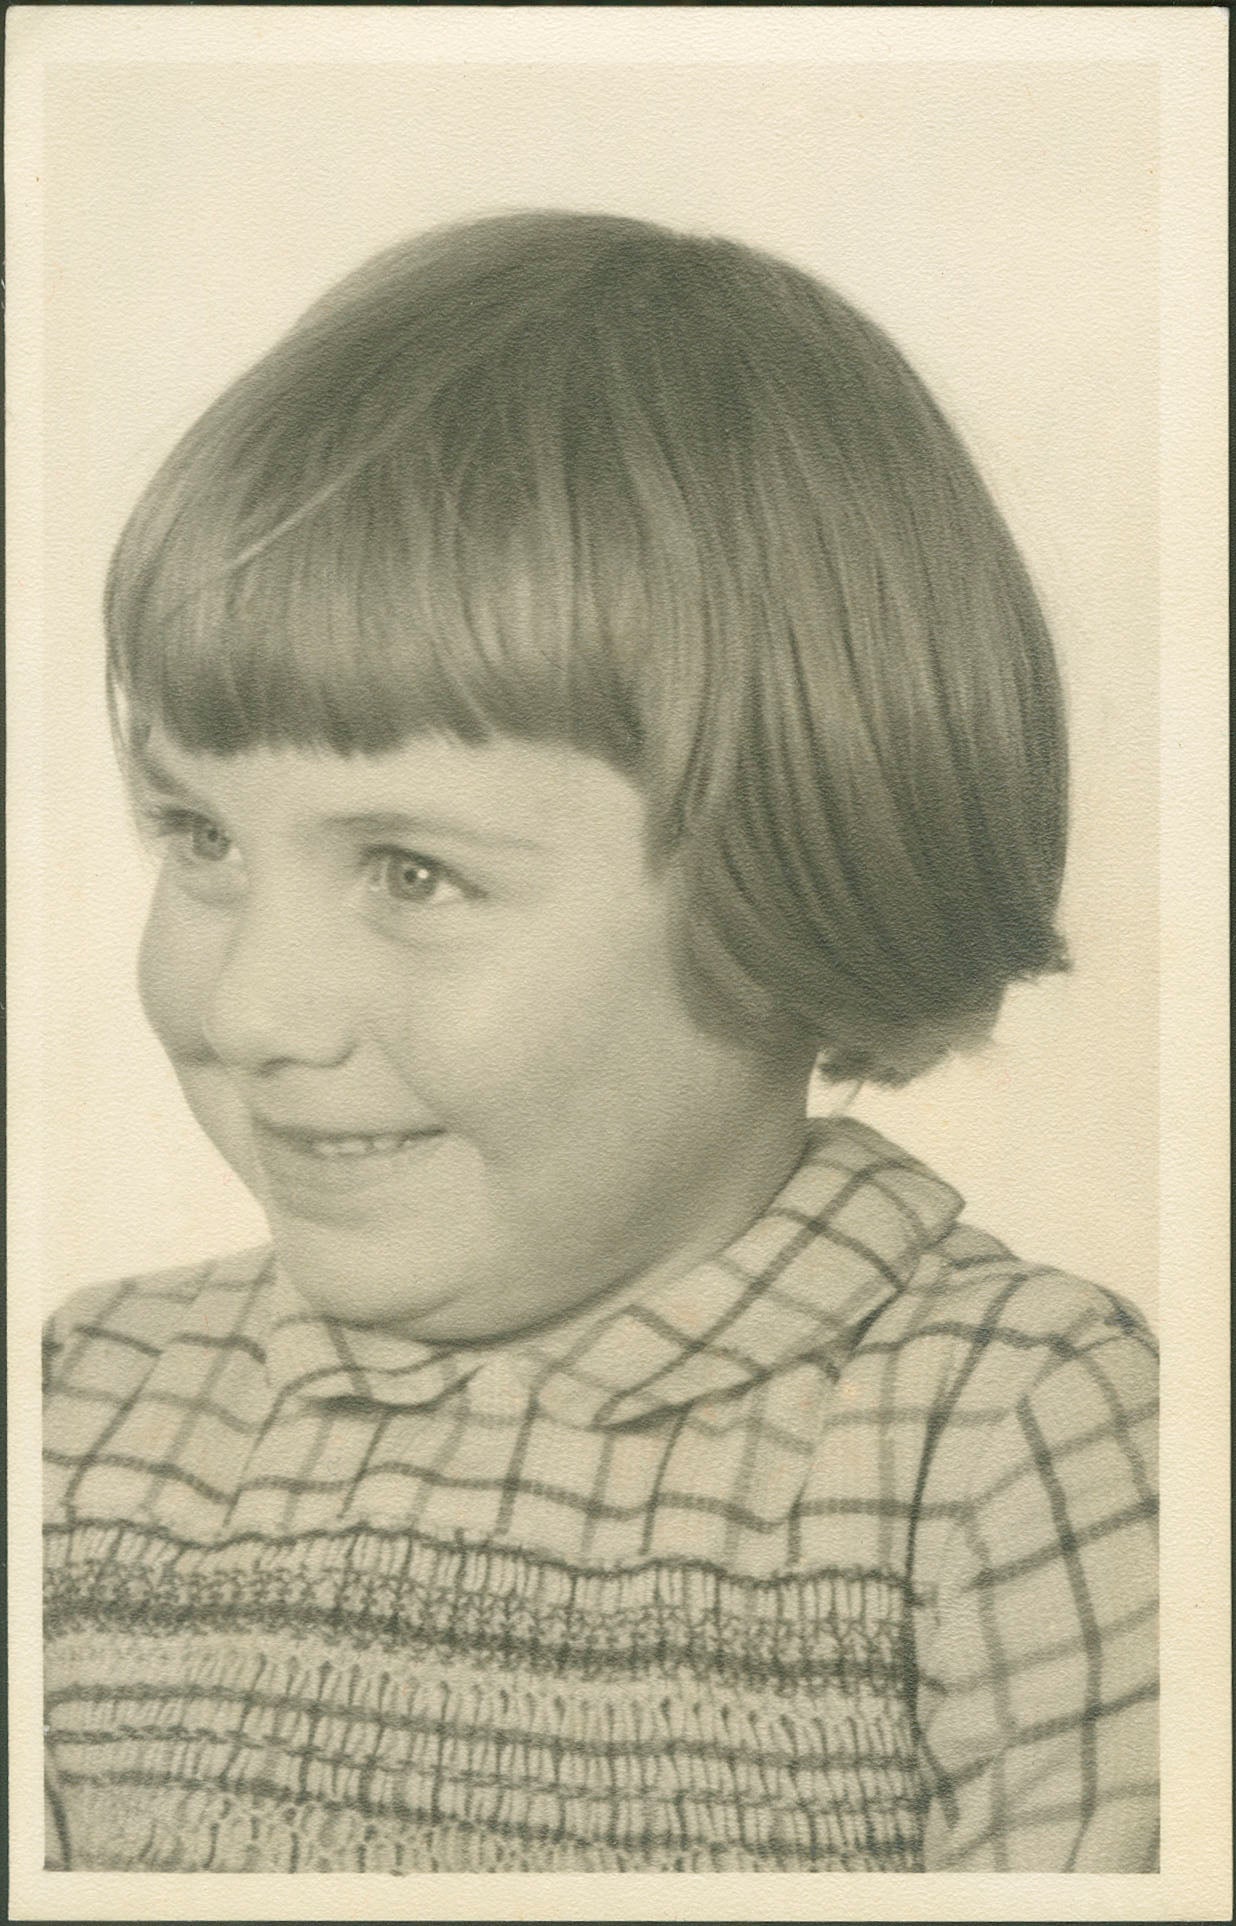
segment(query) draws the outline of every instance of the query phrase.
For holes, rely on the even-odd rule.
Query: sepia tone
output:
[[[312,1512],[332,1484],[350,1491],[357,1518],[346,1527],[361,1591],[329,1559],[317,1579],[325,1610],[355,1612],[361,1646],[372,1642],[373,1613],[392,1613],[377,1652],[403,1651],[429,1694],[423,1705],[409,1701],[394,1724],[370,1716],[344,1742],[334,1767],[305,1763],[319,1757],[313,1731],[301,1759],[303,1815],[279,1842],[268,1828],[261,1844],[244,1845],[237,1824],[244,1830],[240,1809],[203,1860],[191,1840],[195,1820],[182,1827],[180,1848],[157,1847],[148,1863],[166,1871],[216,1862],[222,1869],[255,1872],[357,1870],[567,1872],[579,1868],[628,1871],[669,1867],[675,1872],[741,1873],[764,1861],[780,1873],[805,1865],[833,1873],[877,1864],[889,1869],[922,1867],[924,1814],[928,1810],[908,1754],[900,1763],[882,1740],[880,1772],[891,1773],[856,1833],[849,1832],[849,1796],[810,1777],[811,1736],[823,1733],[824,1759],[840,1764],[839,1726],[830,1733],[832,1694],[840,1721],[865,1720],[886,1731],[900,1717],[897,1658],[916,1643],[932,1690],[946,1693],[949,1662],[932,1656],[932,1633],[927,1619],[913,1627],[894,1595],[844,1594],[844,1574],[867,1574],[864,1584],[891,1582],[897,1591],[887,1522],[895,1514],[911,1519],[911,1543],[918,1540],[925,1575],[934,1556],[929,1519],[956,1515],[948,1452],[942,1451],[925,1488],[921,1475],[912,1494],[885,1483],[890,1460],[912,1444],[923,1387],[913,1390],[908,1359],[931,1327],[931,1307],[913,1308],[923,1250],[930,1249],[933,1263],[943,1254],[971,1278],[972,1307],[953,1316],[953,1341],[971,1344],[973,1361],[985,1344],[995,1301],[1011,1289],[1036,1305],[1032,1321],[1019,1326],[1018,1345],[1067,1329],[1086,1355],[1092,1339],[1081,1337],[1087,1316],[1111,1320],[1100,1335],[1103,1345],[1119,1337],[1143,1347],[1147,1332],[1143,1314],[1155,1320],[1156,1092],[1153,1065],[1157,996],[1152,946],[1143,940],[1154,925],[1157,873],[1153,751],[1157,634],[1151,617],[1157,543],[1154,531],[1154,199],[1146,184],[1154,170],[1129,165],[1140,142],[1148,160],[1155,151],[1153,90],[1148,72],[1112,67],[1103,104],[1107,143],[1093,143],[1084,150],[1095,172],[1078,183],[1072,170],[1078,209],[1105,209],[1101,228],[1114,261],[1124,247],[1119,280],[1120,330],[1105,332],[1096,312],[1101,276],[1093,260],[1093,225],[1085,235],[1093,277],[1073,319],[1089,301],[1085,325],[1056,324],[1061,366],[1070,365],[1073,402],[1093,404],[1107,437],[1096,446],[1076,407],[1067,418],[1035,396],[1036,374],[1021,366],[1010,393],[1001,394],[998,372],[1011,344],[992,339],[967,318],[971,333],[949,341],[949,314],[958,315],[957,292],[908,274],[899,289],[895,261],[885,242],[873,247],[858,239],[855,182],[850,182],[851,208],[833,223],[831,242],[816,245],[805,240],[815,211],[806,193],[796,214],[794,200],[769,190],[783,187],[786,173],[784,152],[741,214],[698,174],[685,176],[676,206],[675,191],[640,186],[638,165],[614,155],[597,161],[594,186],[577,183],[566,205],[667,220],[685,231],[732,235],[841,286],[887,330],[928,378],[928,385],[958,426],[1028,562],[1061,656],[1073,756],[1071,854],[1062,909],[1064,949],[1008,974],[1028,977],[1067,959],[1072,971],[1056,981],[1022,985],[1009,1001],[992,1040],[984,1040],[997,1002],[977,998],[962,1023],[960,1008],[930,1044],[921,1027],[910,1057],[900,1032],[895,1049],[890,1034],[851,1027],[849,1042],[833,1051],[834,1088],[821,1081],[814,1088],[807,1151],[787,1188],[768,1181],[779,1154],[771,1148],[766,1175],[751,1175],[752,1202],[771,1197],[771,1216],[749,1208],[703,1252],[725,1245],[724,1262],[742,1282],[742,1298],[732,1303],[722,1285],[722,1263],[669,1276],[664,1299],[614,1297],[615,1312],[593,1329],[567,1306],[566,1322],[520,1346],[514,1379],[502,1345],[492,1357],[452,1350],[452,1330],[425,1327],[430,1347],[404,1352],[397,1360],[386,1345],[379,1323],[373,1350],[355,1318],[358,1300],[337,1299],[326,1270],[313,1290],[326,1321],[305,1320],[303,1299],[286,1296],[286,1277],[224,1255],[241,1244],[253,1244],[264,1236],[262,1219],[226,1167],[194,1139],[173,1086],[139,1026],[138,1006],[131,987],[135,940],[144,897],[151,887],[126,821],[126,800],[119,774],[106,769],[111,751],[101,705],[89,713],[92,649],[96,679],[100,635],[97,614],[89,614],[92,581],[96,604],[107,553],[128,507],[167,449],[208,402],[330,282],[331,273],[314,272],[320,254],[307,230],[301,252],[289,248],[284,261],[293,269],[282,293],[272,287],[248,308],[232,298],[233,330],[202,330],[201,353],[186,381],[186,344],[172,350],[179,310],[165,301],[146,356],[114,337],[118,364],[128,359],[131,404],[124,440],[116,441],[115,482],[101,489],[101,467],[89,451],[89,438],[72,437],[71,419],[95,421],[104,432],[91,357],[80,352],[91,332],[102,346],[104,309],[89,318],[83,269],[92,251],[97,265],[119,233],[120,204],[103,188],[102,156],[107,153],[115,182],[135,177],[138,146],[166,150],[166,139],[193,102],[212,100],[215,126],[231,115],[277,140],[279,129],[292,129],[293,97],[306,126],[305,101],[319,100],[330,114],[347,100],[354,79],[341,68],[320,69],[308,85],[276,70],[217,70],[214,75],[117,67],[103,81],[83,66],[51,76],[45,99],[50,155],[63,154],[59,228],[48,261],[49,289],[63,289],[66,299],[48,301],[48,373],[59,370],[56,389],[65,438],[56,454],[54,416],[50,417],[47,474],[71,482],[48,527],[61,534],[52,536],[49,601],[62,598],[61,627],[74,637],[69,660],[78,665],[56,699],[73,718],[70,735],[53,729],[48,744],[61,772],[48,825],[62,820],[67,841],[81,822],[81,803],[73,799],[82,777],[116,833],[115,878],[72,877],[58,901],[50,901],[44,925],[45,993],[54,991],[65,1014],[45,1047],[64,1067],[56,1071],[57,1084],[75,1067],[98,1093],[90,1106],[48,1114],[44,1137],[47,1308],[63,1305],[53,1325],[53,1359],[66,1408],[102,1413],[103,1458],[76,1418],[58,1430],[49,1463],[61,1466],[70,1493],[62,1551],[52,1529],[48,1628],[93,1640],[105,1623],[141,1639],[155,1632],[157,1645],[173,1622],[195,1639],[211,1634],[205,1620],[193,1630],[207,1592],[217,1600],[230,1553],[224,1543],[217,1554],[207,1549],[215,1525],[208,1524],[209,1496],[221,1435],[211,1429],[222,1419],[226,1428],[253,1404],[237,1378],[216,1411],[215,1378],[178,1377],[170,1350],[155,1401],[171,1397],[181,1411],[178,1469],[147,1457],[139,1438],[149,1417],[137,1416],[131,1444],[123,1443],[130,1400],[140,1415],[145,1393],[113,1382],[110,1415],[100,1405],[104,1353],[137,1355],[154,1342],[163,1343],[148,1320],[155,1302],[174,1351],[179,1307],[213,1305],[210,1327],[222,1342],[231,1304],[265,1305],[256,1324],[236,1324],[252,1349],[253,1333],[280,1398],[302,1396],[306,1375],[324,1398],[316,1417],[311,1400],[293,1413],[293,1430],[264,1432],[270,1488],[283,1491],[273,1511],[257,1496],[262,1474],[247,1498],[238,1487],[227,1500],[238,1519],[252,1509],[248,1530],[286,1540],[290,1527],[330,1541],[340,1520],[332,1521],[330,1500],[315,1523]],[[447,1714],[433,1696],[444,1660],[452,1677],[472,1676],[466,1702],[492,1691],[538,1694],[537,1675],[565,1679],[583,1664],[582,1679],[604,1648],[635,1689],[627,1717],[648,1716],[636,1709],[645,1685],[653,1692],[664,1676],[707,1680],[706,1697],[724,1728],[738,1715],[724,1709],[718,1662],[739,1681],[743,1717],[758,1716],[757,1693],[775,1679],[771,1703],[785,1715],[794,1695],[823,1689],[824,1701],[809,1711],[792,1751],[803,1763],[772,1791],[770,1812],[801,1814],[797,1835],[784,1818],[766,1822],[757,1816],[759,1801],[741,1793],[742,1777],[758,1754],[757,1778],[765,1789],[785,1766],[780,1741],[753,1737],[755,1754],[721,1743],[721,1802],[676,1769],[680,1786],[664,1817],[653,1817],[656,1799],[669,1795],[666,1776],[675,1749],[670,1728],[633,1731],[617,1748],[630,1761],[640,1758],[645,1789],[634,1813],[610,1786],[610,1817],[595,1831],[594,1816],[582,1818],[590,1846],[570,1834],[578,1829],[596,1772],[619,1770],[612,1740],[602,1749],[608,1764],[597,1765],[588,1726],[606,1700],[592,1686],[566,1713],[560,1691],[546,1712],[532,1711],[523,1739],[508,1713],[476,1715],[460,1702]],[[893,125],[917,128],[924,156],[955,151],[959,137],[957,113],[962,100],[979,98],[990,118],[986,139],[1004,143],[1008,161],[1024,138],[1042,163],[1043,108],[1075,123],[1076,89],[1087,86],[1094,98],[1094,70],[1054,71],[1033,112],[1019,121],[1017,69],[988,68],[982,80],[948,67],[831,70],[826,89],[808,69],[766,68],[760,74],[759,104],[748,123],[748,138],[757,144],[759,128],[795,126],[804,160],[823,129],[832,158],[862,156],[865,167],[882,151],[890,169]],[[498,70],[384,71],[376,86],[367,74],[364,93],[379,113],[369,136],[378,145],[384,111],[392,123],[408,112],[419,90],[423,139],[435,114],[480,160],[479,120],[525,110],[563,136],[575,115],[582,131],[593,115],[598,83],[615,99],[625,92],[628,125],[664,126],[685,104],[700,99],[702,69],[625,71],[548,68],[507,78]],[[1157,1835],[1125,1855],[1120,1829],[1097,1816],[1106,1810],[1127,1810],[1152,1788],[1120,1766],[1132,1757],[1127,1740],[1117,1739],[1105,1762],[1090,1713],[1091,1749],[1075,1793],[1059,1807],[1060,1837],[1074,1840],[1056,1856],[1033,1809],[1001,1797],[974,1834],[980,1845],[974,1866],[1142,1871],[1143,1878],[1157,1862]],[[773,1389],[797,1356],[824,1355],[829,1327],[839,1394],[863,1400],[879,1390],[856,1430],[857,1408],[845,1434],[850,1443],[862,1437],[868,1421],[874,1458],[848,1456],[846,1478],[826,1484],[806,1502],[796,1498],[786,1513],[777,1494],[795,1459],[811,1452],[827,1455],[827,1406],[821,1408],[825,1429],[781,1458],[788,1429],[760,1406],[769,1372]],[[1149,1517],[1141,1444],[1130,1452],[1133,1431],[1147,1420],[1147,1386],[1104,1376],[1098,1406],[1089,1414],[1084,1401],[1095,1394],[1091,1363],[1071,1389],[1062,1381],[1033,1422],[1041,1450],[1078,1468],[1078,1448],[1091,1439],[1101,1456],[1119,1441],[1141,1496],[1132,1500],[1140,1516]],[[973,1688],[977,1674],[962,1664],[948,1715],[1009,1721],[1022,1676],[1046,1677],[1032,1625],[1049,1623],[1057,1608],[1048,1602],[1054,1580],[1039,1599],[1009,1594],[998,1629],[990,1617],[945,1635],[989,1656],[990,1708],[961,1714],[960,1680],[967,1673]],[[862,1387],[863,1333],[878,1300],[863,1295],[868,1285],[849,1277],[852,1300],[836,1299],[814,1336],[791,1339],[786,1323],[802,1316],[801,1290],[817,1265],[840,1286],[855,1247],[867,1252],[907,1289],[906,1314],[910,1320],[897,1338],[885,1311],[869,1333],[889,1361],[906,1344],[904,1390],[890,1362],[879,1387]],[[48,1863],[106,1868],[140,1862],[155,1838],[138,1804],[112,1807],[104,1794],[92,1818],[78,1796],[54,1789],[48,1831]],[[538,159],[513,197],[485,192],[485,162],[462,181],[452,169],[452,188],[436,181],[431,195],[421,190],[427,215],[487,213],[496,204],[546,205],[560,157]],[[1113,1679],[1125,1661],[1117,1658],[1115,1618],[1105,1626],[1098,1565],[1076,1565],[1076,1549],[1070,1550],[1073,1592],[1081,1607],[1077,1651],[1085,1653],[1092,1678],[1107,1664]],[[1019,263],[1025,274],[1042,278],[1047,255],[1063,234],[1081,247],[1082,227],[1046,223],[1036,261],[1033,228],[1017,237],[1010,230],[990,277],[989,317],[999,325]],[[456,1489],[474,1491],[455,1513],[442,1497],[464,1465],[455,1455],[462,1433],[434,1441],[434,1412],[442,1399],[449,1427],[453,1399],[472,1412],[491,1440],[486,1476],[492,1480],[492,1496],[467,1472]],[[358,1808],[365,1830],[358,1860],[346,1790],[340,1807],[322,1772],[342,1771],[346,1780],[369,1743],[365,1734],[381,1734],[377,1743],[404,1787],[392,1806],[373,1780]],[[1076,545],[1076,514],[1066,506],[1070,488],[1086,488],[1086,462],[1111,473],[1115,443],[1123,435],[1130,485],[1104,510],[1091,503],[1091,522],[1111,523],[1084,555]],[[320,1427],[331,1398],[374,1402],[377,1409],[401,1408],[408,1439],[390,1432],[376,1462],[380,1484],[365,1485],[378,1434],[346,1443],[343,1431],[329,1434]],[[630,1458],[621,1427],[638,1415],[649,1444],[668,1418],[675,1440],[685,1412],[692,1412],[683,1448],[666,1458],[654,1481],[658,1507],[642,1510],[645,1472]],[[705,966],[697,956],[690,999],[705,1032],[733,1033],[733,990],[721,991],[729,963]],[[438,1766],[430,1770],[423,1797],[433,1806],[447,1802],[420,1845],[407,1832],[424,1769],[422,1730],[426,1736],[445,1716],[455,1733],[452,1765],[443,1773],[442,1729],[438,1724]],[[604,1474],[586,1474],[582,1459],[575,1484],[549,1467],[560,1463],[555,1425],[600,1427],[593,1435],[605,1439]],[[158,1562],[152,1565],[130,1527],[138,1517],[184,1543],[175,1595],[158,1579],[146,1605],[138,1603],[146,1580],[156,1581]],[[54,1718],[75,1730],[57,1742],[64,1762],[82,1758],[83,1723],[96,1719],[76,1681],[59,1668],[54,1680]],[[795,1655],[782,1643],[772,1675],[763,1654],[770,1627],[787,1617],[828,1628],[851,1658],[830,1660],[823,1647],[810,1641]],[[121,1119],[145,1117],[160,1154],[169,1158],[164,1177],[145,1194],[151,1211],[134,1212],[132,1183],[122,1175],[127,1161],[151,1163],[133,1130]],[[392,1526],[424,1532],[423,1551],[410,1553],[420,1575],[391,1594],[378,1541]],[[537,1559],[556,1559],[582,1589],[572,1595],[573,1633],[565,1646],[549,1635],[559,1607],[552,1606]],[[881,1193],[908,1182],[898,1208],[930,1225],[925,1246],[900,1248],[882,1219]],[[991,1379],[969,1409],[946,1399],[957,1412],[959,1444],[967,1425],[1001,1427],[1005,1398],[1017,1400],[1011,1384],[993,1394]],[[107,1519],[113,1508],[120,1535],[102,1559],[121,1578],[118,1592],[90,1577],[81,1527],[113,1532]],[[804,1552],[803,1518],[847,1512],[857,1522],[849,1553],[841,1557],[840,1539],[821,1540],[821,1549]],[[726,108],[741,126],[744,76],[708,73],[709,113],[718,115]],[[949,1827],[960,1841],[969,1822],[953,1815],[927,1819],[928,1865],[942,1870],[949,1865]],[[334,243],[340,269],[359,261],[370,249],[344,238],[350,208],[342,182],[325,192],[323,205],[336,207],[340,237]],[[83,976],[111,971],[116,988],[108,994],[117,1021],[103,1026],[90,1020]],[[934,1203],[913,1186],[939,1181],[889,1144],[889,1135],[929,1154],[950,1181]],[[153,1682],[142,1670],[94,1693],[93,1702],[106,1727],[108,1697],[123,1689],[125,1705],[134,1707]],[[75,1297],[81,1283],[101,1277],[157,1272],[136,1294],[115,1288]],[[1004,1532],[1003,1555],[1015,1565],[1032,1540],[1018,1537],[1011,1523],[980,1524],[972,1510],[972,1533]],[[684,1576],[682,1598],[670,1608],[671,1584],[656,1559],[672,1541]],[[143,415],[138,390],[163,363],[165,400]],[[271,1702],[277,1726],[279,1691],[287,1693],[285,1713],[303,1704],[292,1675],[299,1660],[288,1647],[286,1680]],[[1107,363],[1101,379],[1086,355],[1065,359],[1090,334],[1095,343],[1103,333]],[[751,1297],[760,1305],[758,1329],[736,1343],[720,1335],[742,1327],[743,1304]],[[1068,1269],[1091,1275],[1102,1289],[1099,1296],[1069,1298]],[[67,935],[74,918],[85,918],[93,931],[90,969],[83,973],[83,945]],[[714,1443],[695,1461],[689,1441],[700,1423],[722,1422]],[[145,1007],[176,1062],[157,994],[152,1006],[148,963]],[[810,1225],[816,1241],[804,1244],[774,1231],[776,1219]],[[263,1625],[274,1654],[293,1623],[253,1617],[252,1628]],[[679,1742],[692,1753],[707,1735],[692,1731],[688,1692]],[[1023,304],[1011,336],[1052,338],[1051,327],[1031,327]],[[828,1227],[839,1204],[836,1183],[844,1188],[845,1235],[837,1246]],[[99,219],[84,226],[79,211],[88,172]],[[1033,466],[1050,450],[1057,458],[1052,487],[1044,489]],[[543,1437],[523,1410],[528,1383],[548,1427]],[[497,1782],[474,1747],[498,1741]],[[728,1630],[707,1650],[697,1642],[718,1615]],[[364,1690],[383,1694],[390,1658],[381,1660]],[[625,1575],[641,1570],[648,1598],[638,1608]],[[240,1567],[231,1567],[243,1616],[258,1609],[256,1595],[246,1604]],[[206,1511],[192,1517],[184,1480],[196,1481]],[[1142,1624],[1144,1606],[1123,1586],[1129,1624]],[[1112,1713],[1123,1718],[1146,1697],[1137,1686]],[[76,1824],[79,1856],[58,1857],[57,1829],[67,1845]],[[759,1394],[737,1423],[744,1376]],[[774,1535],[777,1515],[789,1516],[795,1523],[784,1546]],[[1017,1472],[992,1465],[992,1496]],[[792,1600],[784,1589],[803,1571],[809,1592]],[[662,1408],[646,1387],[664,1383],[676,1388]],[[1037,1836],[1036,1844],[1017,1838],[1021,1809]],[[74,475],[82,498],[97,502],[83,515],[71,502]],[[378,1533],[369,1550],[354,1533],[356,1520]],[[417,230],[416,218],[386,228],[389,239]],[[627,1545],[617,1524],[620,1513],[630,1513],[634,1537]],[[950,1230],[959,1201],[952,1182],[966,1197],[965,1220]],[[382,239],[383,211],[371,214],[371,243]],[[181,747],[198,754],[182,723],[172,732]],[[83,1129],[113,1110],[115,1130]],[[169,292],[176,279],[174,250],[164,256]],[[932,1061],[959,1044],[965,1053],[932,1069]],[[56,166],[49,172],[49,210],[57,207]],[[1053,212],[1059,217],[1059,187],[1038,183],[1037,191],[1055,197]],[[1022,222],[1036,188],[1022,180]],[[467,1343],[495,1335],[492,1323],[467,1334]],[[1102,1199],[1102,1208],[1077,1212],[1077,1198]],[[426,1566],[424,1548],[436,1545],[441,1569]],[[868,1509],[874,1536],[865,1540],[857,1523]],[[173,772],[175,786],[194,776],[185,761]],[[99,1646],[101,1676],[107,1677],[107,1632]],[[525,1655],[508,1677],[513,1639]],[[1135,1553],[1132,1564],[1150,1576],[1151,1558]],[[1000,1236],[985,1238],[969,1228],[977,1219]],[[905,1443],[890,1443],[904,1418],[910,1427]],[[932,1616],[931,1585],[915,1601]],[[968,262],[971,282],[982,285],[977,256]],[[988,242],[1000,235],[999,219],[981,230]],[[167,1272],[168,1265],[193,1260],[192,1272]],[[308,1621],[293,1633],[302,1657]],[[85,743],[85,756],[66,754],[69,741]],[[820,1006],[839,1010],[835,985]],[[677,1392],[678,1376],[693,1378],[690,1394]],[[765,1021],[750,1002],[743,1023]],[[1019,1249],[1030,1268],[1009,1258],[1008,1243]],[[1052,164],[1069,173],[1069,156],[1055,154]],[[163,1644],[164,1656],[178,1667],[177,1647]],[[72,1763],[69,1778],[86,1785],[79,1763]],[[493,1787],[506,1816],[496,1826]],[[1129,758],[1131,743],[1146,744],[1146,755]],[[1032,1562],[1041,1563],[1041,1538],[1033,1539]],[[399,1745],[411,1745],[402,1765],[394,1761]],[[723,1472],[728,1454],[745,1469]],[[532,1800],[522,1817],[512,1816],[521,1799]],[[994,1293],[984,1307],[973,1287]],[[955,217],[963,219],[965,195],[957,197]],[[746,1221],[746,1243],[730,1234]],[[212,1722],[223,1716],[223,1700],[208,1714]],[[706,1598],[691,1588],[721,1585]],[[966,229],[954,224],[951,241],[960,242]],[[967,272],[964,244],[953,253]],[[250,1697],[247,1720],[264,1694]],[[1105,1009],[1105,1035],[1093,1016]],[[416,1387],[398,1375],[416,1370]],[[1101,1538],[1111,1527],[1089,1521]],[[1068,1649],[1057,1626],[1056,1651]],[[880,114],[887,115],[887,135],[880,135]],[[244,217],[257,241],[258,221]],[[866,1089],[843,1088],[846,1076]],[[893,1641],[881,1660],[881,1637]],[[1072,1545],[1076,1522],[1061,1541]],[[423,1644],[431,1620],[439,1629]],[[258,1743],[276,1746],[274,1731]],[[934,239],[943,245],[949,220]],[[915,335],[925,331],[925,346],[915,346]],[[138,684],[122,688],[127,703]],[[161,782],[170,758],[162,751]],[[454,1811],[464,1830],[452,1832]],[[375,1290],[388,1290],[375,1271]],[[511,1431],[506,1444],[499,1445],[504,1426]],[[1119,379],[1119,406],[1110,406]],[[952,128],[950,137],[940,140],[940,129]]]

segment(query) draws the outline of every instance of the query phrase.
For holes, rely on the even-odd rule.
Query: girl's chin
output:
[[[308,1307],[323,1316],[357,1324],[412,1331],[418,1317],[428,1316],[451,1299],[449,1291],[426,1284],[420,1291],[405,1272],[396,1278],[354,1261],[350,1262],[342,1251],[333,1262],[332,1254],[319,1248],[307,1253],[302,1239],[289,1239],[276,1235],[275,1244],[280,1267]]]
[[[307,1307],[323,1317],[358,1325],[382,1328],[430,1343],[474,1340],[499,1331],[501,1294],[493,1292],[495,1311],[492,1321],[486,1314],[484,1289],[458,1272],[459,1252],[454,1253],[456,1275],[425,1268],[425,1250],[403,1252],[351,1235],[334,1235],[320,1227],[286,1223],[267,1207],[279,1266]]]

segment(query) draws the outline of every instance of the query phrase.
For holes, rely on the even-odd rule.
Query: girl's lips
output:
[[[301,1129],[289,1130],[263,1125],[271,1134],[291,1144],[293,1148],[321,1157],[356,1157],[391,1154],[426,1136],[441,1134],[435,1130],[418,1130],[371,1132],[315,1132]]]
[[[333,1215],[332,1202],[357,1197],[400,1175],[446,1133],[438,1128],[405,1132],[345,1133],[283,1129],[254,1119],[252,1135],[272,1199],[301,1215]]]

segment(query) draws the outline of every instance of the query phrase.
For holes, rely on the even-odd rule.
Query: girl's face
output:
[[[641,794],[610,766],[566,747],[499,739],[480,747],[423,736],[380,758],[265,749],[225,758],[189,753],[155,732],[136,777],[138,807],[165,852],[141,953],[142,1000],[200,1124],[265,1207],[281,1260],[304,1294],[327,1314],[397,1325],[428,1339],[474,1339],[550,1317],[629,1277],[690,1264],[739,1233],[781,1182],[801,1149],[809,1059],[773,1065],[701,1031],[688,1013],[674,965],[668,880],[648,870]]]

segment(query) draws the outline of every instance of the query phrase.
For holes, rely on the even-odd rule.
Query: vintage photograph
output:
[[[427,29],[399,61],[292,57],[288,42],[227,60],[138,51],[48,62],[41,77],[41,516],[38,1275],[23,1284],[42,1327],[42,1869],[49,1874],[1153,1874],[1159,1872],[1160,580],[1158,73],[1151,60],[664,59],[447,57]]]

